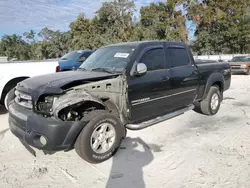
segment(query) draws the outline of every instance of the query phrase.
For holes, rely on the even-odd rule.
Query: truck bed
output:
[[[224,86],[223,90],[227,90],[230,86],[231,81],[231,77],[230,64],[226,62],[221,62],[209,60],[204,60],[200,61],[199,59],[198,63],[195,61],[201,76],[200,81],[200,86],[198,90],[198,95],[197,97],[198,99],[202,97],[206,86],[207,80],[211,74],[219,74],[217,73],[223,74],[225,79],[224,82]]]

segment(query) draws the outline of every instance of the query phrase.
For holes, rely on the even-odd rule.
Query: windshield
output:
[[[60,59],[62,60],[74,60],[78,58],[82,53],[82,51],[73,51],[71,52],[70,52],[65,55]]]
[[[250,58],[248,57],[234,57],[231,62],[250,62]]]
[[[99,49],[96,51],[91,55],[89,57],[79,68],[79,69],[83,69],[95,71],[95,70],[102,71],[107,70],[110,72],[122,72],[125,68],[130,59],[132,52],[133,54],[134,49],[133,47],[123,46],[119,47],[115,46],[111,47],[107,47]]]

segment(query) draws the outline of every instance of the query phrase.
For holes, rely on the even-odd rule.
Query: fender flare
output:
[[[212,73],[207,80],[203,94],[202,100],[203,99],[205,99],[209,91],[210,87],[216,83],[220,83],[220,87],[221,93],[223,93],[225,84],[225,80],[222,74],[220,73]]]

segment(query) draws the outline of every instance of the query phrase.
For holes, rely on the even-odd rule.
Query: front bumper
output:
[[[236,69],[232,68],[231,71],[233,73],[245,73],[249,70],[246,68],[238,68]]]
[[[54,118],[46,118],[33,112],[32,111],[20,106],[13,101],[12,101],[9,107],[9,125],[11,132],[23,142],[27,143],[29,145],[41,150],[48,151],[57,151],[64,150],[66,151],[72,148],[78,134],[79,134],[83,127],[87,122],[69,122],[58,120]],[[40,135],[46,138],[47,143],[44,146],[40,141]]]

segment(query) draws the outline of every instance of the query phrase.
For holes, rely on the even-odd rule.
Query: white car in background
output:
[[[58,65],[58,60],[46,60],[44,61],[19,61],[21,62],[16,61],[14,62],[0,63],[0,105],[5,107],[8,111],[7,103],[8,105],[9,100],[13,98],[14,96],[14,89],[17,84],[18,83],[28,78],[32,77],[49,73],[53,73],[56,72],[56,68]]]

